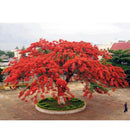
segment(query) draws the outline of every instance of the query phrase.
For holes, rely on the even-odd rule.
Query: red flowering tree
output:
[[[21,57],[19,60],[15,57],[14,61],[10,62],[9,67],[5,69],[3,73],[9,73],[9,74],[5,81],[8,84],[13,84],[15,89],[18,83],[24,79],[24,81],[29,81],[32,76],[35,80],[30,85],[26,83],[26,89],[20,92],[19,96],[23,100],[27,101],[26,97],[33,94],[33,98],[30,98],[37,104],[37,97],[39,93],[44,100],[46,93],[51,93],[53,97],[57,98],[59,104],[64,102],[65,104],[66,98],[70,98],[75,96],[70,92],[68,85],[67,87],[68,83],[74,75],[74,80],[80,81],[85,84],[83,89],[84,95],[82,96],[89,96],[90,100],[94,91],[101,93],[108,93],[106,88],[109,86],[117,87],[121,86],[124,87],[129,85],[125,80],[125,75],[124,71],[120,67],[116,67],[106,63],[106,60],[111,58],[107,51],[97,49],[97,46],[93,46],[89,43],[83,42],[84,41],[76,42],[71,42],[64,40],[50,42],[44,39],[40,39],[40,41],[32,44],[25,50],[21,51]],[[102,61],[99,60],[99,56],[102,56]],[[62,78],[62,75],[64,75],[65,79]],[[28,56],[25,55],[28,54]]]

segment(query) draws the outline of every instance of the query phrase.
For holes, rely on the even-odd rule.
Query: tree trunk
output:
[[[72,72],[68,72],[70,73],[66,76],[66,80],[64,80],[68,83],[73,75],[73,73]],[[66,88],[64,87],[62,87],[63,92],[67,91],[66,90]]]
[[[59,100],[58,104],[66,104],[65,103],[63,96],[62,96],[64,92],[63,89],[63,87],[59,86],[58,87],[58,94]],[[60,102],[61,103],[59,103],[59,102]]]
[[[66,88],[61,86],[58,86],[58,95],[60,102],[60,104],[65,104],[65,102],[63,96],[62,97],[63,94],[66,90]],[[68,70],[69,74],[66,76],[66,80],[64,80],[68,83],[73,75],[72,71],[70,69]],[[56,81],[55,80],[55,82],[56,82]]]

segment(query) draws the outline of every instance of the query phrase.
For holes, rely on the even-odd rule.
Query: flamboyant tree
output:
[[[80,81],[84,83],[83,96],[89,96],[90,100],[94,91],[101,93],[108,93],[106,88],[109,86],[117,87],[122,86],[124,87],[129,85],[125,80],[125,75],[124,71],[120,67],[116,67],[106,63],[106,60],[111,58],[107,51],[99,50],[97,46],[93,46],[89,43],[83,42],[84,41],[76,42],[75,41],[71,42],[61,39],[58,41],[54,41],[50,42],[44,39],[40,39],[40,41],[32,44],[25,50],[21,51],[21,57],[19,60],[15,57],[14,61],[10,62],[9,67],[5,69],[3,73],[7,73],[9,74],[5,81],[7,84],[13,84],[15,89],[18,83],[24,79],[24,81],[29,81],[31,77],[35,79],[30,86],[27,82],[26,89],[20,92],[19,96],[23,100],[27,101],[27,96],[32,95],[34,96],[31,99],[37,104],[37,97],[39,93],[44,100],[45,94],[50,92],[53,97],[57,99],[59,104],[64,102],[65,104],[66,98],[70,98],[75,96],[70,92],[68,85],[67,87],[68,83],[74,75],[75,81]],[[101,61],[99,60],[98,56],[102,56],[103,60]],[[62,75],[64,75],[65,79],[62,78]]]

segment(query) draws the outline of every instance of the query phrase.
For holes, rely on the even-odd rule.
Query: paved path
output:
[[[124,103],[127,102],[128,104],[128,110],[130,107],[130,88],[118,89],[117,88],[115,92],[110,92],[111,94],[111,96],[105,95],[106,94],[102,95],[97,93],[94,94],[90,102],[86,97],[84,99],[82,96],[82,84],[76,83],[70,83],[69,85],[71,89],[72,92],[78,97],[85,100],[87,102],[87,106],[85,110],[81,112],[73,114],[59,115],[53,115],[42,113],[36,110],[35,111],[34,105],[31,101],[27,103],[26,103],[22,101],[18,98],[19,89],[10,91],[0,90],[0,120],[130,120],[130,109],[129,111],[125,113],[123,112],[124,108]]]

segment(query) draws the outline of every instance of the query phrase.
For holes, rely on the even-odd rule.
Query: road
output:
[[[8,90],[0,90],[0,120],[130,120],[130,110],[127,111],[129,112],[124,113],[124,103],[127,102],[128,106],[128,110],[130,107],[130,88],[120,88],[115,90],[117,91],[114,92],[110,91],[110,94],[112,95],[109,96],[105,94],[101,95],[103,94],[94,93],[93,96],[93,98],[89,101],[87,97],[82,97],[83,93],[82,92],[83,85],[79,83],[71,82],[69,85],[70,88],[72,93],[74,93],[76,97],[80,98],[86,101],[87,105],[86,109],[85,110],[74,114],[58,115],[53,115],[42,113],[38,111],[34,108],[34,106],[33,102],[30,101],[26,103],[22,101],[18,98],[18,94],[21,90],[19,89],[7,91]]]

